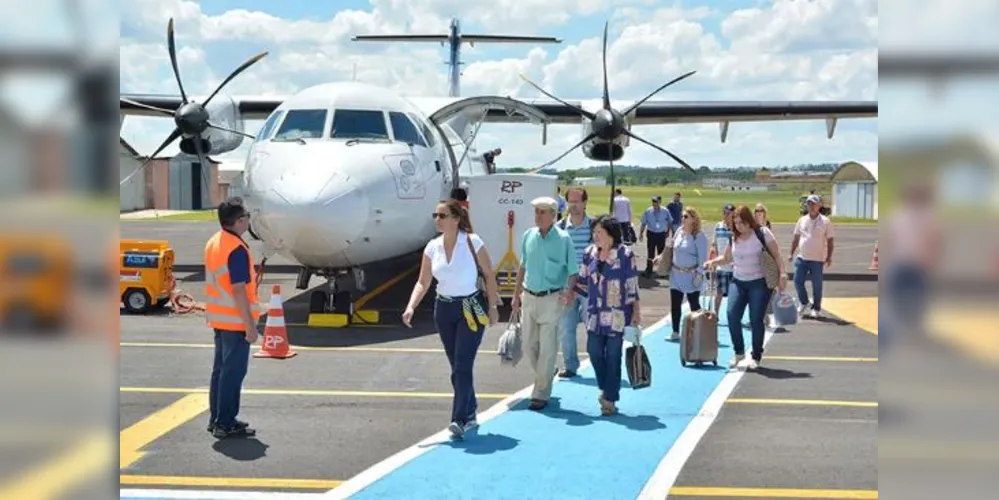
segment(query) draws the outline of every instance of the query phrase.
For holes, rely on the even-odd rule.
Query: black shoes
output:
[[[229,429],[220,427],[213,423],[209,424],[207,430],[215,437],[221,439],[231,437],[250,437],[255,436],[255,430],[249,427],[248,423],[236,420],[235,425]]]

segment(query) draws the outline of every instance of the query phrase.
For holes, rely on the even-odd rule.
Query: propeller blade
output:
[[[616,178],[614,174],[614,165],[613,160],[609,160],[610,170],[611,183],[610,194],[610,202],[608,214],[614,214],[614,202],[616,187]],[[621,222],[628,222],[626,221],[618,221]]]
[[[197,157],[198,157],[201,168],[202,179],[204,183],[203,186],[202,193],[208,193],[209,204],[210,204],[211,196],[210,192],[211,186],[207,173],[210,166],[210,162],[204,152],[200,138],[195,137],[194,144]]]
[[[174,19],[170,18],[168,25],[168,49],[173,71],[178,84],[184,105],[189,102],[183,86],[179,72],[176,54],[176,49],[174,33]]]
[[[559,161],[577,148],[596,137],[596,134],[592,133],[589,134],[576,144],[570,148],[561,155],[553,160],[552,160],[529,172],[530,173],[536,173]]]
[[[611,109],[608,81],[607,60],[607,53],[608,33],[609,21],[606,21],[603,36],[603,57],[602,55],[603,63],[603,105],[604,109],[609,110]]]
[[[542,88],[531,81],[527,77],[520,73],[520,78],[546,96],[562,104],[575,110],[583,116],[591,120],[595,119],[595,115],[581,108],[571,104],[549,93]]]
[[[120,186],[121,186],[128,182],[135,174],[141,170],[167,147],[176,140],[181,137],[182,133],[179,128],[175,128],[171,134],[166,139],[145,161],[124,179],[120,181]]]
[[[138,107],[146,109],[160,113],[169,116],[174,116],[174,112],[161,108],[141,103],[127,98],[121,97],[119,101]]]
[[[242,72],[269,54],[267,52],[263,52],[252,57],[245,62],[231,73],[226,79],[222,81],[212,94],[201,104],[206,107],[212,99],[224,86]]]
[[[631,138],[643,143],[660,151],[666,154],[696,175],[697,171],[687,163],[677,156],[669,151],[640,137],[626,129],[622,132]]]
[[[218,130],[235,134],[250,138],[251,139],[256,139],[253,135],[219,126],[209,123],[209,128],[217,129]]]
[[[691,71],[666,83],[642,99],[636,102],[631,106],[621,113],[626,116],[636,109],[642,104],[667,87],[693,75],[697,71]]]

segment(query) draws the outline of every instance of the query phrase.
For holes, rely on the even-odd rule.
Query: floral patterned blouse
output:
[[[597,334],[615,337],[623,336],[624,328],[632,323],[633,304],[639,299],[639,288],[637,258],[633,251],[624,245],[620,245],[610,252],[610,261],[600,261],[597,245],[590,245],[584,251],[579,276],[580,283],[584,285],[588,291],[587,318],[586,329],[589,334]]]

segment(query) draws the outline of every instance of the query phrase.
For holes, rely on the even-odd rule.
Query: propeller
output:
[[[623,111],[616,110],[611,105],[608,84],[607,57],[608,32],[609,22],[606,22],[603,33],[603,50],[602,57],[603,81],[602,108],[594,113],[571,104],[549,93],[531,81],[523,75],[519,75],[524,81],[546,96],[576,111],[583,117],[590,120],[591,130],[584,138],[561,155],[537,168],[534,172],[541,170],[557,162],[579,147],[594,139],[599,139],[609,142],[616,140],[623,135],[647,145],[668,155],[675,161],[693,173],[698,172],[686,162],[671,152],[641,137],[636,135],[626,128],[625,116],[629,115],[642,104],[666,88],[693,75],[697,71],[691,71],[669,81]],[[610,211],[613,212],[613,201],[615,185],[613,160],[609,160],[611,175],[611,204]]]
[[[167,34],[168,50],[174,75],[178,84],[182,100],[181,106],[173,111],[136,102],[122,97],[122,102],[156,112],[174,118],[175,128],[158,148],[134,171],[121,181],[120,186],[124,184],[178,138],[193,139],[194,150],[201,163],[203,176],[208,164],[206,154],[211,144],[201,135],[210,128],[244,136],[253,139],[253,135],[219,126],[209,122],[210,116],[206,107],[223,87],[248,68],[265,57],[269,52],[263,52],[250,58],[237,68],[201,103],[189,100],[180,76],[177,61],[173,17],[168,22]],[[209,184],[206,179],[206,189]]]

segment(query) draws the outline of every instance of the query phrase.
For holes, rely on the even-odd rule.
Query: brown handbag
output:
[[[775,256],[771,252],[766,242],[764,235],[760,229],[756,229],[755,234],[760,241],[764,250],[760,256],[761,262],[761,266],[768,289],[772,290],[778,287],[780,276],[780,269]]]

